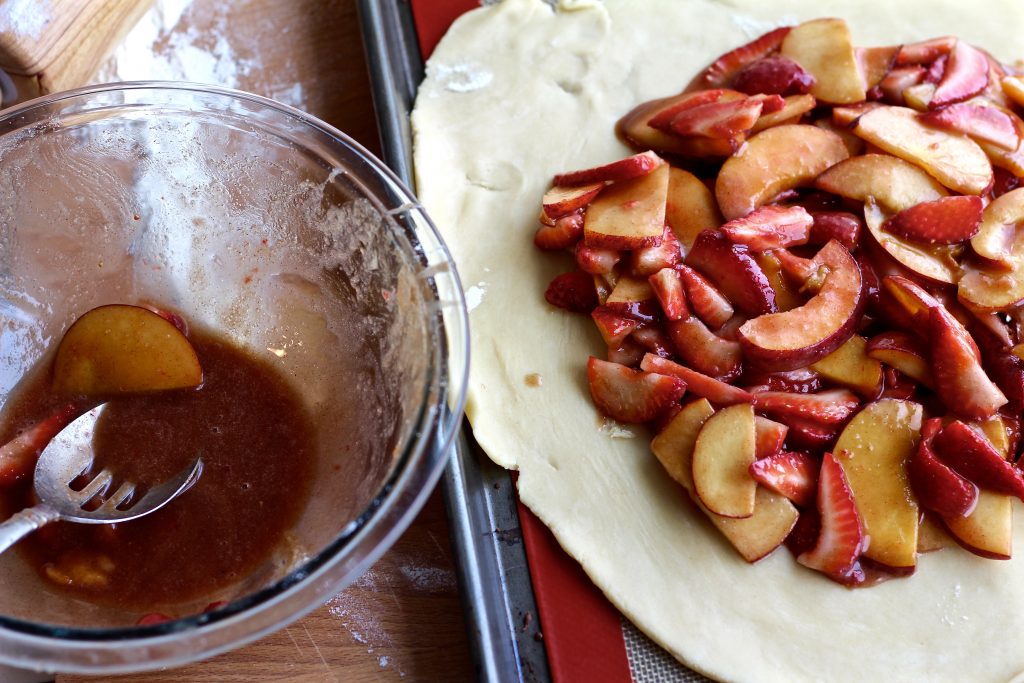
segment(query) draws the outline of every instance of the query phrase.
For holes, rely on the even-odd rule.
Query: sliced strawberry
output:
[[[30,477],[35,467],[37,459],[50,441],[65,427],[76,418],[87,410],[88,406],[77,403],[68,403],[59,407],[49,416],[26,430],[11,441],[0,447],[0,489],[9,487]]]
[[[801,245],[807,243],[811,227],[814,221],[810,214],[801,206],[796,205],[787,207],[775,205],[765,205],[742,217],[728,222],[721,226],[721,230],[735,243],[746,245],[755,251],[763,251]]]
[[[983,91],[989,84],[989,62],[984,54],[964,41],[957,40],[949,56],[943,76],[936,89],[934,96],[929,104],[929,109],[936,109],[949,104],[965,100]]]
[[[741,100],[722,100],[686,109],[675,116],[670,123],[670,132],[685,137],[701,137],[726,140],[736,149],[754,125],[761,114],[763,102],[754,98],[745,98]]]
[[[755,461],[749,468],[751,476],[759,483],[787,498],[800,507],[808,506],[813,500],[816,492],[819,464],[816,459],[805,453],[797,451],[780,451],[772,455]]]
[[[545,292],[545,300],[552,305],[576,313],[589,313],[599,304],[592,276],[584,272],[574,271],[556,276],[551,282]]]
[[[724,295],[702,275],[697,271],[684,264],[680,264],[676,267],[680,274],[688,301],[693,312],[704,322],[712,328],[718,328],[726,324],[734,316],[734,309]]]
[[[1021,139],[1013,120],[1008,113],[998,108],[968,103],[956,103],[922,115],[921,120],[930,125],[965,134],[979,142],[988,142],[1010,151],[1016,150],[1020,144]]]
[[[767,115],[779,112],[786,108],[789,101],[785,98],[774,94],[752,93],[751,98],[762,103],[761,116],[763,117]]]
[[[883,389],[878,398],[889,398],[902,400],[906,400],[912,398],[917,388],[917,383],[913,380],[894,368],[887,366],[883,366]]]
[[[646,354],[641,362],[641,370],[674,376],[684,380],[691,393],[704,398],[717,405],[722,406],[752,402],[754,396],[743,390],[656,355]]]
[[[651,353],[663,358],[670,358],[673,354],[674,348],[671,340],[662,329],[661,327],[653,323],[646,323],[641,325],[632,333],[631,338]]]
[[[647,349],[628,336],[619,346],[608,346],[607,355],[607,360],[614,363],[631,367],[637,367],[647,352]]]
[[[781,27],[765,34],[749,43],[723,54],[708,67],[694,82],[704,87],[720,87],[730,82],[740,70],[756,61],[765,57],[778,50],[789,31],[791,27]]]
[[[691,318],[689,312],[680,276],[673,268],[666,267],[651,275],[648,280],[661,306],[666,318],[671,321],[678,321]]]
[[[951,35],[901,46],[895,60],[895,66],[903,66],[911,64],[924,65],[930,64],[942,56],[949,54],[958,40]]]
[[[989,378],[982,367],[978,347],[963,325],[957,320],[940,304],[930,309],[929,328],[932,374],[937,392],[952,412],[969,419],[986,419],[1007,403],[1007,398]]]
[[[893,311],[898,315],[902,314],[903,318],[908,321],[909,331],[915,332],[919,334],[928,329],[931,309],[942,304],[930,293],[918,284],[906,277],[895,275],[886,275],[881,281],[883,292],[882,299],[891,298],[898,308],[899,312]]]
[[[591,356],[588,361],[588,380],[591,394],[597,408],[606,415],[621,422],[640,423],[655,419],[681,398],[687,388],[685,382],[675,377],[637,370]]]
[[[794,283],[800,286],[802,291],[813,293],[820,289],[825,273],[820,272],[820,268],[810,259],[799,257],[784,249],[780,249],[772,252],[778,260],[784,274]]]
[[[748,320],[741,315],[734,315],[724,324],[713,332],[720,337],[732,341],[738,341],[738,332],[740,327]]]
[[[695,268],[712,281],[716,286],[739,311],[749,317],[775,312],[777,308],[774,291],[763,271],[751,255],[748,248],[733,243],[720,232],[705,229],[697,237],[686,259],[687,265]]]
[[[927,70],[924,81],[926,83],[936,85],[940,83],[945,72],[949,57],[949,54],[943,54],[933,61]]]
[[[907,462],[907,474],[913,491],[920,505],[945,517],[965,517],[973,511],[978,499],[978,487],[960,475],[937,458],[932,445],[936,431],[941,429],[941,419],[935,418],[927,421],[922,430],[922,437],[917,449]]]
[[[996,198],[1021,186],[1022,179],[1013,173],[1001,168],[993,167],[994,179],[992,191],[993,198]]]
[[[823,573],[835,581],[846,584],[859,583],[857,577],[864,577],[858,570],[858,559],[863,550],[865,537],[851,488],[841,464],[831,453],[826,453],[821,466],[818,481],[817,506],[821,521],[820,533],[815,547],[797,557],[799,563]]]
[[[709,330],[698,318],[692,316],[687,319],[666,322],[666,327],[674,349],[687,365],[697,371],[727,382],[737,378],[742,370],[742,351],[738,342],[722,339]]]
[[[988,440],[980,432],[957,420],[944,427],[934,440],[934,451],[944,463],[971,482],[982,488],[1016,497],[1024,500],[1024,477],[1016,466],[1004,459]]]
[[[982,364],[987,374],[1007,398],[1006,408],[1017,413],[1024,411],[1024,361],[1011,351],[1008,329],[1000,320],[989,317],[987,321],[983,319],[977,319],[970,324],[969,330],[981,353]]]
[[[633,250],[630,255],[630,273],[636,277],[647,277],[662,269],[672,267],[678,264],[682,259],[681,245],[670,227],[666,226],[661,241],[659,245]]]
[[[883,224],[883,230],[907,239],[930,244],[953,244],[969,239],[979,231],[984,203],[980,196],[966,195],[957,195],[919,203],[901,211]]]
[[[569,248],[579,243],[583,233],[584,224],[582,215],[577,212],[554,219],[554,225],[541,224],[534,236],[534,242],[537,247],[544,250],[559,250]]]
[[[761,459],[777,453],[782,450],[788,430],[788,426],[758,415],[755,419],[755,458]]]
[[[816,82],[814,77],[799,64],[791,59],[778,55],[772,55],[757,60],[740,69],[731,83],[731,88],[750,95],[762,93],[766,94],[789,95],[804,94],[810,92]]]
[[[556,219],[576,212],[588,205],[600,192],[606,185],[602,182],[572,187],[554,186],[545,193],[542,199],[542,206],[544,214],[551,219]]]
[[[611,273],[623,254],[617,250],[587,246],[584,241],[577,241],[574,250],[574,255],[577,266],[584,272],[593,275],[603,275]]]
[[[820,453],[830,448],[836,441],[842,428],[841,424],[833,425],[825,424],[815,421],[791,417],[786,420],[789,427],[787,438],[787,444],[792,448]]]
[[[785,541],[786,546],[795,558],[804,552],[808,552],[815,547],[820,531],[820,516],[815,506],[801,509],[796,524]]]
[[[731,100],[737,100],[746,99],[743,94],[733,90],[723,89],[712,89],[686,93],[672,98],[666,98],[665,105],[649,118],[647,125],[659,131],[670,133],[672,120],[683,111],[705,104],[716,102],[722,99]]]
[[[646,151],[602,166],[556,175],[553,181],[554,186],[570,187],[625,180],[645,175],[664,163],[658,155],[650,151]]]
[[[639,323],[635,319],[622,315],[606,306],[599,306],[591,311],[591,316],[607,346],[617,348],[621,347],[626,338],[635,330]]]
[[[840,424],[846,421],[860,405],[860,399],[851,391],[844,389],[833,389],[814,394],[804,394],[770,391],[754,394],[754,404],[755,408],[773,418],[788,424],[791,418],[808,420],[828,425]]]
[[[811,393],[819,391],[823,385],[821,377],[818,372],[808,367],[794,370],[770,372],[757,368],[751,368],[745,371],[743,377],[744,384],[753,385],[764,385],[768,391],[796,393]]]
[[[906,66],[892,69],[883,79],[878,87],[884,100],[890,104],[899,105],[904,104],[904,91],[924,81],[927,71],[921,66]]]
[[[808,237],[808,243],[823,246],[829,241],[834,239],[838,241],[850,251],[856,249],[863,226],[863,221],[854,214],[840,211],[810,211],[813,222]]]

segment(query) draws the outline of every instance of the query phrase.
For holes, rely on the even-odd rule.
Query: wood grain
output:
[[[58,683],[75,683],[100,680],[121,683],[184,683],[274,681],[290,682],[467,681],[474,679],[448,537],[448,524],[439,494],[435,492],[410,528],[365,576],[312,614],[281,631],[245,648],[196,664],[160,672],[116,677],[57,676]],[[234,59],[246,68],[237,70],[237,87],[270,97],[301,93],[301,107],[348,133],[373,151],[380,149],[356,14],[353,0],[252,0],[224,3],[214,0],[195,0],[170,33],[162,35],[153,49],[167,51],[206,46],[214,50],[217,31],[224,32]]]
[[[49,0],[45,5],[36,0],[0,0],[0,16],[9,20],[0,26],[0,67],[14,74],[37,78],[42,92],[49,93],[76,87],[94,75],[102,61],[149,7],[154,0]]]

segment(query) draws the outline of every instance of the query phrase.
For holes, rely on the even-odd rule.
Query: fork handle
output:
[[[0,554],[26,535],[43,526],[60,518],[60,513],[49,505],[41,504],[34,507],[22,510],[12,516],[0,525]]]

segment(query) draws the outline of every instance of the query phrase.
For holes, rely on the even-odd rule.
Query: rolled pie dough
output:
[[[801,566],[782,548],[756,565],[747,564],[684,498],[650,452],[648,431],[605,424],[591,403],[584,370],[588,354],[603,356],[604,347],[591,320],[548,306],[542,292],[553,276],[572,267],[565,254],[542,254],[532,243],[542,196],[554,173],[602,164],[631,153],[612,133],[616,120],[639,102],[676,93],[713,58],[775,27],[825,15],[847,19],[856,45],[891,45],[954,33],[1009,63],[1024,56],[1024,3],[1019,0],[865,2],[861,0],[618,0],[565,2],[556,10],[540,0],[509,0],[471,12],[458,20],[430,58],[413,117],[417,192],[453,251],[470,303],[473,354],[468,412],[477,441],[498,464],[519,471],[519,494],[613,603],[642,630],[687,665],[714,678],[731,681],[1007,681],[1024,672],[1024,521],[1016,509],[1017,553],[1009,562],[983,560],[955,547],[922,556],[915,576],[851,591]]]

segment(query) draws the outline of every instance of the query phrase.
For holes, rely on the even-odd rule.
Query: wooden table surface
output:
[[[286,681],[470,681],[473,677],[445,516],[439,493],[435,491],[423,511],[391,550],[355,584],[300,621],[248,647],[186,667],[148,674],[102,678],[110,681],[148,683]],[[96,77],[98,81],[145,77],[169,77],[216,82],[278,99],[308,111],[346,132],[375,152],[379,146],[354,0],[181,0],[160,0]],[[59,683],[98,680],[80,676],[59,675]]]

